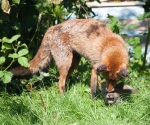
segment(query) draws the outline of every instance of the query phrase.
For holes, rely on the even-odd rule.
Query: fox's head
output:
[[[125,78],[128,76],[128,72],[127,70],[129,57],[128,59],[128,53],[125,47],[126,46],[115,46],[114,47],[112,46],[106,49],[105,50],[102,54],[101,58],[101,62],[99,66],[97,67],[97,71],[98,73],[102,73],[103,75],[106,79],[106,86],[107,84],[106,88],[108,92],[112,92],[115,88],[116,84],[120,79]]]
[[[125,64],[117,65],[113,65],[113,63],[109,65],[105,64],[100,65],[97,69],[98,74],[99,73],[102,73],[103,75],[106,79],[106,86],[107,84],[106,89],[109,93],[110,92],[114,91],[116,84],[120,79],[128,77],[127,65]]]

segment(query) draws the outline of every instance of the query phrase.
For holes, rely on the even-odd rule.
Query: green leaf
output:
[[[111,19],[115,17],[114,16],[107,14],[107,18]]]
[[[13,74],[10,72],[4,71],[6,72],[3,72],[2,80],[4,84],[5,82],[5,84],[10,82],[12,78]]]
[[[26,44],[21,44],[21,47],[23,47],[27,49],[28,48]]]
[[[150,18],[150,12],[146,12],[145,14],[145,18]]]
[[[5,57],[3,56],[1,57],[0,58],[0,65],[4,63],[5,61]]]
[[[13,58],[19,58],[19,55],[16,53],[12,53],[14,54],[9,54],[8,57]]]
[[[140,59],[138,63],[141,67],[143,63],[144,62]]]
[[[2,46],[2,50],[6,49],[7,50],[12,49],[12,46],[10,44],[6,43],[5,42]]]
[[[3,71],[0,71],[0,78],[2,78],[4,74]]]
[[[19,30],[19,26],[15,25],[11,27],[15,30]]]
[[[10,39],[6,38],[8,37],[3,37],[2,42],[7,43],[11,43]]]
[[[10,13],[10,5],[8,0],[2,0],[1,7],[3,11],[4,12],[8,14]]]
[[[20,2],[20,0],[13,0],[13,3],[19,4]]]
[[[43,4],[43,7],[47,7],[48,5],[48,3],[47,2],[43,2],[42,6]]]
[[[134,39],[131,37],[128,41],[129,44],[134,44]]]
[[[145,14],[141,14],[137,16],[138,21],[139,20],[143,20],[145,18]]]
[[[25,67],[29,67],[28,59],[25,57],[20,57],[19,56],[18,61],[20,65]]]
[[[101,3],[101,1],[99,0],[95,0],[99,3]]]
[[[141,42],[140,37],[135,37],[134,39],[134,43],[135,45],[139,45]]]
[[[137,17],[138,20],[142,20],[146,18],[150,18],[150,12],[146,12],[142,14],[141,14],[138,16]]]
[[[20,36],[21,35],[16,35],[14,36],[10,39],[11,43],[17,40]]]
[[[62,10],[60,5],[56,5],[54,9],[54,12],[57,17],[60,16],[61,16]]]
[[[131,24],[127,27],[130,29],[134,29],[137,28],[137,24]]]
[[[23,56],[27,54],[28,54],[28,50],[27,49],[23,49],[18,52],[19,56]]]
[[[134,47],[134,49],[135,55],[133,55],[137,57],[135,58],[140,58],[142,53],[142,47],[141,46],[138,46]]]

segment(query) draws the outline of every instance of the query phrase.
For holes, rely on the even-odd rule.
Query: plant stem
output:
[[[32,37],[28,46],[29,49],[30,47],[32,42],[35,37],[36,33],[37,33],[40,21],[41,21],[42,13],[39,13],[38,20],[37,22],[35,31],[33,37]]]
[[[142,69],[143,71],[145,69],[146,59],[147,52],[148,48],[148,44],[150,40],[150,26],[148,29],[147,39],[146,40],[145,49],[143,62]]]
[[[10,68],[10,67],[13,63],[15,60],[14,58],[9,65],[9,66],[6,67],[4,71],[5,71]]]
[[[45,104],[42,96],[41,93],[39,93],[41,101],[42,101],[42,104],[45,111],[46,111],[46,105]]]

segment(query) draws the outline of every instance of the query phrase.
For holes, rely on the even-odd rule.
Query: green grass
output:
[[[56,84],[54,84],[50,87],[41,87],[40,89],[29,92],[24,92],[20,95],[9,95],[5,93],[2,93],[0,99],[0,124],[3,125],[149,125],[150,121],[150,83],[144,78],[134,78],[130,80],[130,84],[140,93],[125,98],[122,104],[115,104],[112,106],[105,106],[104,102],[102,99],[101,94],[94,100],[92,100],[89,91],[89,86],[83,83],[77,83],[72,85],[65,94],[64,96],[61,96],[58,91]],[[42,101],[43,100],[46,107],[46,111],[43,106]],[[42,98],[43,99],[39,98],[41,93]]]

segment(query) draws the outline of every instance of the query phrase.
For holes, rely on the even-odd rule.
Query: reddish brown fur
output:
[[[102,73],[105,77],[107,82],[107,87],[108,91],[112,91],[115,86],[117,81],[123,76],[123,77],[127,76],[128,56],[124,41],[119,35],[115,34],[108,28],[103,24],[93,19],[77,19],[75,20],[71,20],[57,25],[49,28],[45,34],[40,47],[35,57],[29,62],[30,66],[29,68],[18,67],[10,70],[16,76],[26,75],[33,74],[43,69],[48,65],[52,58],[54,59],[59,71],[60,77],[58,82],[60,93],[63,93],[67,76],[69,76],[78,64],[81,56],[85,57],[87,59],[91,62],[92,67],[91,78],[91,92],[93,96],[95,96],[97,83],[97,77],[98,73]],[[102,68],[106,70],[101,70]]]

